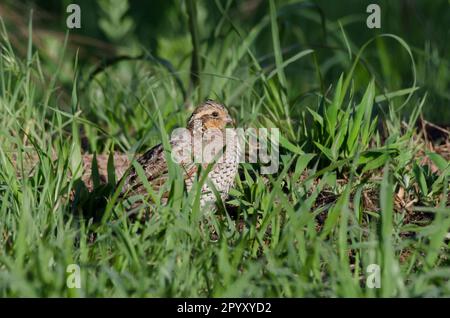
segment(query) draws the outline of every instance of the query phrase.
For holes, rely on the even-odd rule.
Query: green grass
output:
[[[187,194],[177,176],[179,168],[171,164],[169,181],[163,190],[170,190],[170,199],[165,207],[156,202],[156,214],[144,223],[129,220],[116,194],[109,193],[107,207],[97,212],[101,220],[85,217],[81,207],[70,203],[69,196],[77,187],[82,153],[139,152],[164,140],[173,128],[183,125],[189,115],[176,75],[189,82],[189,71],[174,74],[165,66],[148,60],[126,61],[108,67],[90,81],[77,61],[77,55],[61,47],[59,67],[50,78],[41,70],[45,67],[31,42],[33,27],[29,24],[29,43],[26,58],[20,57],[11,46],[6,28],[2,28],[0,64],[0,296],[126,297],[230,297],[421,297],[450,296],[449,232],[450,228],[449,185],[450,165],[443,155],[430,151],[428,166],[421,162],[422,138],[415,124],[424,107],[428,107],[426,91],[417,90],[415,76],[410,86],[392,88],[371,70],[377,67],[364,59],[367,47],[385,58],[382,63],[391,64],[382,43],[392,41],[404,51],[405,60],[415,59],[410,46],[399,37],[391,35],[374,37],[360,47],[354,45],[340,23],[328,24],[330,35],[336,41],[343,35],[344,57],[339,50],[325,60],[314,50],[307,48],[288,54],[282,49],[275,1],[270,1],[269,13],[247,33],[227,19],[226,7],[222,7],[223,21],[229,21],[232,31],[215,44],[196,43],[194,54],[201,72],[198,85],[187,91],[187,105],[208,95],[227,104],[240,127],[277,127],[281,130],[279,171],[272,175],[260,175],[260,164],[243,164],[226,206],[211,215],[198,208],[199,185]],[[299,62],[309,63],[315,74],[314,84],[306,92],[297,90],[288,73]],[[254,51],[258,35],[267,27],[270,35],[274,64],[264,65]],[[81,289],[69,289],[66,285],[68,264],[78,264],[81,269]],[[341,76],[324,83],[325,63],[333,58],[346,61],[340,69]],[[74,70],[71,90],[58,88],[63,63],[68,61]],[[366,286],[369,264],[380,265],[381,289],[371,289]],[[407,206],[397,204],[394,196],[402,191]],[[35,157],[36,164],[30,172],[28,156]],[[218,24],[214,34],[220,34],[223,22]],[[215,229],[218,239],[211,239],[211,228]],[[411,73],[416,74],[416,65],[411,61]],[[149,197],[158,197],[162,193],[149,193]],[[434,173],[430,169],[431,163],[438,168]]]

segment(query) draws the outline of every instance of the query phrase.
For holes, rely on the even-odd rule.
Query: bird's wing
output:
[[[167,165],[162,144],[159,144],[149,150],[137,159],[137,163],[143,168],[146,177],[149,182],[155,189],[157,191],[160,185],[162,185],[167,177]],[[124,176],[125,178],[121,192],[121,197],[137,194],[142,194],[147,192],[141,180],[138,175],[134,166],[131,166],[129,173]]]
[[[94,190],[93,173],[93,162],[94,154],[82,154],[83,168],[83,174],[81,179],[87,188],[90,193]],[[118,179],[123,178],[122,177],[128,168],[130,164],[130,160],[128,159],[128,155],[120,153],[114,153],[113,158],[115,177]],[[103,154],[99,154],[95,156],[97,162],[98,174],[100,184],[106,184],[108,181],[111,182],[111,180],[108,180],[108,167],[109,155]]]

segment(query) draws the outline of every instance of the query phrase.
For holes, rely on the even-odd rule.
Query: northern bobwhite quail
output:
[[[195,109],[188,121],[185,131],[192,138],[181,138],[173,134],[169,141],[170,142],[172,159],[175,154],[179,156],[176,162],[182,166],[183,175],[179,176],[184,179],[187,190],[190,191],[197,176],[199,164],[192,155],[184,156],[180,154],[194,148],[193,155],[198,154],[198,146],[195,146],[196,138],[200,137],[201,147],[209,150],[209,162],[199,162],[204,170],[211,164],[208,177],[224,201],[228,197],[229,190],[233,186],[235,177],[238,171],[239,157],[239,142],[236,134],[227,134],[225,127],[233,121],[224,105],[212,100],[208,100]],[[141,165],[150,184],[154,190],[158,191],[159,187],[165,183],[168,178],[168,167],[163,145],[159,144],[145,152],[136,162]],[[139,195],[147,196],[147,191],[137,174],[135,168],[131,166],[129,173],[124,176],[125,180],[121,192],[121,198]],[[216,197],[212,189],[206,183],[202,186],[200,202],[202,207],[215,203]],[[132,204],[132,209],[138,207],[142,202]],[[162,204],[167,200],[164,197]]]

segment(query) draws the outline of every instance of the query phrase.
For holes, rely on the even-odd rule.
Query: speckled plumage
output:
[[[175,136],[171,138],[170,142],[172,153],[180,153],[193,145],[193,139],[199,134],[209,137],[202,139],[203,147],[211,147],[214,159],[212,168],[208,174],[208,178],[214,185],[223,200],[227,199],[229,190],[233,186],[239,163],[239,144],[236,136],[227,140],[226,149],[223,148],[225,141],[215,137],[220,136],[225,137],[225,126],[233,121],[224,106],[212,100],[208,100],[196,108],[189,119],[186,127],[193,138],[189,141]],[[143,154],[137,161],[142,167],[148,180],[155,192],[168,180],[168,167],[163,147],[160,143]],[[141,194],[146,196],[147,192],[135,169],[131,167],[130,172],[126,175],[121,192],[122,198]],[[193,157],[185,157],[179,163],[182,168],[184,181],[188,192],[191,190],[194,181],[197,177],[198,167]],[[215,203],[216,197],[206,182],[202,187],[202,193],[200,201],[201,206]],[[201,163],[203,169],[208,168],[208,163]],[[218,155],[219,151],[223,151],[222,155]],[[133,208],[139,205],[134,203]]]

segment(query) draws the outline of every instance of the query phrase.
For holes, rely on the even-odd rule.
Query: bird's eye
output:
[[[212,115],[214,117],[218,117],[219,115],[219,113],[217,112],[213,112]]]

